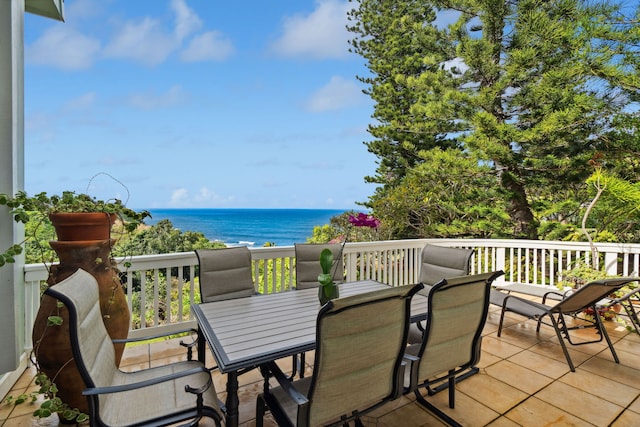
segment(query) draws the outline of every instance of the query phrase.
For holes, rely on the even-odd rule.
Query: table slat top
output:
[[[317,288],[285,292],[198,304],[192,307],[202,333],[211,347],[221,372],[225,373],[251,367],[287,356],[311,350],[315,347],[315,334],[317,315],[320,308]],[[383,289],[389,286],[379,282],[368,280],[340,284],[340,297]],[[413,321],[424,318],[427,308],[427,298],[417,294],[412,299],[412,311]]]

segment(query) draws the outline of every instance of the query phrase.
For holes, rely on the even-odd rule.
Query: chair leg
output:
[[[259,395],[256,405],[256,427],[263,427],[263,420],[265,412],[265,403],[264,399],[262,395]]]
[[[300,363],[299,370],[299,377],[300,379],[304,378],[305,373],[306,361],[305,353],[301,353],[299,359]]]
[[[608,345],[614,359],[615,363],[620,363],[616,352],[613,346],[612,342],[604,325],[600,316],[597,311],[594,311],[598,328],[600,333],[605,339]]]
[[[500,337],[501,335],[501,330],[502,330],[505,313],[505,306],[503,305],[501,312],[499,323],[498,331],[497,332],[497,336]]]
[[[558,322],[553,314],[550,314],[549,317],[550,317],[555,331],[558,339],[562,348],[564,354],[570,368],[571,372],[575,372],[575,367],[571,359],[563,337]],[[560,320],[564,325],[564,320],[561,318],[562,314],[559,314]]]
[[[288,378],[291,382],[299,372],[299,377],[300,379],[304,378],[306,361],[305,360],[305,353],[299,353],[301,354],[296,354],[292,356],[292,374]]]
[[[416,401],[420,404],[426,408],[435,415],[449,425],[453,427],[462,427],[462,425],[457,422],[435,406],[426,400],[422,395],[419,390],[415,390],[414,393],[416,397]]]
[[[293,381],[293,380],[297,374],[298,362],[298,356],[300,355],[294,354],[292,357],[292,372],[290,376],[287,378],[291,381]]]
[[[448,380],[449,388],[449,407],[454,410],[455,404],[455,387],[456,379],[454,375],[454,371],[450,371],[449,373],[450,375]]]
[[[480,368],[473,366],[466,372],[460,375],[456,376],[455,383],[457,383],[467,378],[478,373]],[[427,387],[428,395],[434,395],[439,392],[449,387],[449,381],[441,384],[436,387],[430,388],[432,387]]]

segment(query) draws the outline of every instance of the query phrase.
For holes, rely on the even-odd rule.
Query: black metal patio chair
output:
[[[421,388],[429,389],[444,383],[448,389],[449,407],[455,408],[455,384],[460,374],[465,373],[480,361],[481,350],[482,330],[486,321],[489,305],[489,294],[492,282],[504,272],[494,272],[443,279],[433,286],[428,296],[428,310],[425,330],[422,342],[407,346],[405,358],[409,364],[405,378],[405,393],[414,392],[417,402],[428,409],[444,421],[453,426],[459,426],[457,422],[427,400],[421,393]]]
[[[114,347],[103,322],[99,302],[98,286],[95,277],[80,268],[68,278],[46,289],[45,294],[57,299],[65,305],[69,313],[68,329],[74,361],[86,386],[83,394],[88,397],[90,426],[156,426],[167,425],[189,420],[195,423],[203,417],[211,418],[219,427],[223,416],[210,371],[199,361],[184,361],[132,372],[124,372],[116,367]]]
[[[545,324],[553,327],[571,371],[576,372],[564,340],[575,346],[600,342],[605,339],[616,363],[620,362],[607,332],[599,315],[583,316],[584,311],[590,308],[597,314],[597,305],[599,301],[618,290],[626,284],[637,280],[637,278],[610,278],[590,282],[577,289],[573,293],[565,294],[565,298],[553,305],[547,305],[512,295],[501,295],[502,302],[500,320],[497,335],[501,336],[504,321],[504,317],[507,312],[512,312],[537,321],[536,332],[540,331],[541,324]],[[570,332],[579,329],[594,328],[599,338],[591,340],[585,340],[577,341],[573,339]],[[570,318],[573,325],[567,324]],[[493,300],[498,300],[495,293]],[[501,292],[495,289],[491,292]],[[549,321],[545,322],[546,317]]]
[[[411,298],[423,285],[392,287],[382,290],[331,300],[322,307],[318,314],[316,328],[315,362],[312,376],[290,383],[274,362],[261,367],[265,377],[264,392],[257,398],[256,415],[256,427],[262,427],[265,410],[269,410],[279,426],[296,426],[341,425],[355,419],[358,426],[360,416],[402,395],[403,357],[409,325]],[[279,383],[272,387],[269,380],[272,376]]]

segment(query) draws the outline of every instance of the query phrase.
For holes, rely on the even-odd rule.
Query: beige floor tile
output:
[[[406,405],[412,405],[415,400],[413,393],[408,394],[400,397],[392,401],[388,402],[382,406],[368,413],[367,416],[370,418],[380,418]]]
[[[553,378],[538,373],[521,365],[505,360],[486,368],[486,373],[497,379],[518,389],[528,394],[533,394],[546,386],[552,382]]]
[[[528,397],[528,394],[487,374],[479,373],[457,384],[456,403],[456,407],[463,407],[458,404],[458,394],[465,394],[499,414],[504,413]],[[443,391],[440,395],[446,397],[447,393]]]
[[[635,369],[600,358],[592,358],[581,366],[580,368],[609,379],[614,382],[617,382],[636,388],[640,387],[640,369]]]
[[[500,337],[499,338],[523,348],[528,348],[542,341],[546,341],[554,337],[543,328],[540,333],[536,333],[536,323],[532,321],[521,322],[521,321],[509,327],[503,329]]]
[[[487,426],[492,427],[518,427],[521,425],[503,416],[502,416],[497,419],[487,424]]]
[[[516,346],[506,342],[496,337],[489,336],[483,337],[482,344],[482,351],[504,359],[512,356],[524,350],[522,347]]]
[[[473,391],[473,398],[460,390],[456,393],[455,406],[454,410],[448,407],[448,393],[444,391],[432,396],[426,396],[426,400],[430,402],[446,414],[464,426],[483,426],[497,418],[500,414],[474,398],[483,393],[486,389]],[[479,374],[474,376],[461,382],[459,385],[466,384],[470,384],[472,379],[481,377]]]
[[[599,426],[604,426],[608,425],[620,415],[624,408],[602,399],[592,393],[586,392],[558,381],[557,381],[536,394],[535,397],[557,407],[562,409],[575,416]]]
[[[585,419],[596,425],[607,425],[610,421],[615,427],[637,426],[640,417],[640,336],[615,329],[617,325],[606,325],[609,331],[614,330],[615,347],[621,359],[621,364],[614,364],[606,346],[584,346],[584,350],[577,350],[569,346],[570,352],[578,368],[575,373],[571,373],[553,331],[546,326],[540,335],[535,334],[535,324],[514,316],[511,328],[500,338],[496,337],[497,319],[494,309],[485,328],[480,364],[481,373],[459,383],[456,388],[456,409],[448,409],[447,391],[426,398],[464,425],[473,427],[487,425],[495,427],[554,425],[589,425]],[[444,424],[415,402],[412,393],[387,404],[362,418],[365,426],[436,426]],[[127,348],[123,364],[132,369],[186,357],[186,352],[173,341],[160,346]],[[239,377],[240,391],[240,426],[255,427],[255,400],[262,387],[262,377],[259,370],[253,370]],[[0,426],[15,427],[58,426],[57,420],[35,420],[31,415],[36,406],[24,404],[15,408],[0,405]],[[225,400],[226,376],[215,369],[212,373],[220,399]],[[24,374],[14,387],[14,391],[33,390],[32,371]],[[306,373],[310,376],[313,366],[314,352],[308,352]],[[278,363],[287,373],[291,366],[291,357],[280,359]],[[207,366],[215,366],[211,351],[206,349]],[[276,427],[271,415],[267,414],[264,422],[267,427]],[[205,420],[201,425],[208,427],[213,424]],[[604,400],[595,391],[605,395]],[[158,360],[158,354],[166,358]]]
[[[635,413],[631,411],[626,411],[617,419],[611,424],[611,427],[638,427],[640,420],[640,413]]]
[[[558,380],[563,383],[571,386],[590,394],[596,395],[600,398],[621,406],[626,407],[635,400],[638,395],[638,390],[629,386],[617,382],[611,381],[607,378],[590,372],[584,369],[578,369],[575,373],[567,374]]]
[[[503,360],[503,359],[499,357],[483,351],[479,362],[476,366],[481,369],[485,368],[499,362]]]
[[[542,353],[549,354],[545,351],[540,353],[534,352],[534,348],[538,348],[539,344],[530,350],[523,351],[512,357],[508,360],[545,376],[556,379],[570,371],[569,367],[565,360],[561,361],[544,356]]]
[[[430,413],[417,403],[412,403],[402,406],[380,418],[377,421],[377,427],[402,427],[413,426],[417,427],[426,426],[443,426],[447,425]]]
[[[508,412],[505,416],[520,426],[525,427],[553,426],[564,427],[583,427],[593,425],[562,410],[539,399],[532,397]]]
[[[635,366],[640,368],[640,342],[630,339],[625,338],[625,339],[620,340],[614,344],[614,349],[615,347],[616,352],[625,352],[635,356],[637,356],[633,358],[628,358],[628,360],[636,360]]]
[[[555,360],[564,364],[569,369],[568,363],[560,345],[558,344],[557,339],[553,341],[544,341],[530,348],[531,351]],[[594,355],[575,350],[575,346],[568,345],[567,349],[575,367],[579,366]]]
[[[631,368],[635,369],[640,370],[640,354],[636,354],[628,351],[616,348],[616,352],[621,365]],[[608,360],[613,361],[613,357],[609,353],[606,358]],[[640,348],[640,343],[636,345]]]

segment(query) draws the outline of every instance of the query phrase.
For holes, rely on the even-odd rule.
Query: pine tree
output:
[[[609,156],[608,148],[622,144],[636,155],[640,150],[637,138],[621,143],[611,141],[617,118],[636,109],[640,85],[638,74],[638,48],[640,40],[637,16],[621,5],[608,2],[569,0],[542,1],[466,0],[434,1],[400,0],[394,2],[381,0],[360,0],[352,16],[360,21],[350,28],[357,36],[353,43],[367,60],[372,76],[362,81],[371,85],[369,92],[375,102],[375,118],[381,123],[370,130],[374,139],[368,146],[381,160],[375,181],[387,186],[395,185],[388,179],[397,169],[402,176],[419,161],[414,156],[419,150],[439,145],[461,145],[464,150],[493,168],[504,194],[515,237],[537,238],[537,220],[532,205],[537,197],[553,198],[575,185],[582,184],[594,170],[590,165],[594,157]],[[609,162],[613,166],[621,159],[611,154]],[[448,26],[442,21],[443,17],[454,17]],[[380,147],[395,147],[386,151]]]

